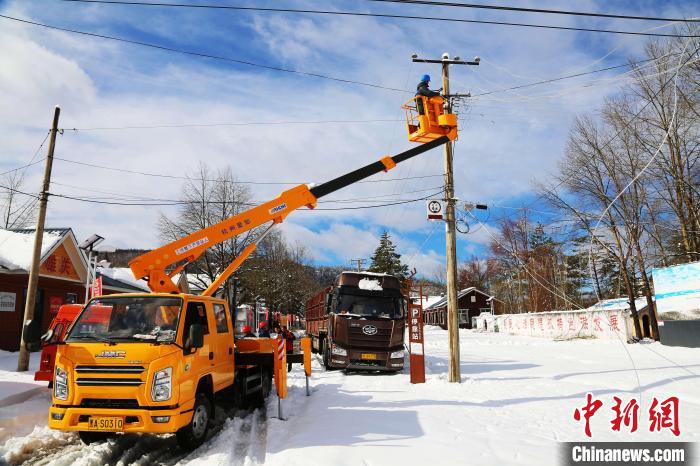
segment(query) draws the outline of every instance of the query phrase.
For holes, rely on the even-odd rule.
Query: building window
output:
[[[66,296],[66,303],[69,304],[75,304],[78,302],[78,298],[77,293],[67,293]]]

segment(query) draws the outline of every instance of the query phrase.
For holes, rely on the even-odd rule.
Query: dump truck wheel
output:
[[[323,340],[323,363],[326,370],[331,370],[330,363],[331,356],[330,351],[330,345],[329,345],[327,340]]]
[[[185,450],[192,450],[198,447],[205,440],[211,417],[211,403],[203,393],[199,393],[195,402],[192,419],[188,425],[178,430],[176,434],[178,442]]]
[[[101,442],[106,440],[112,433],[106,432],[79,431],[81,432],[78,432],[80,440],[86,445],[93,443]]]

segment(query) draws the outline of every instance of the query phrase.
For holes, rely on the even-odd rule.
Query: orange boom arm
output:
[[[133,259],[129,265],[136,279],[146,279],[151,290],[155,292],[179,292],[177,285],[172,281],[172,277],[182,270],[185,266],[198,258],[205,250],[233,237],[266,223],[279,224],[292,212],[302,207],[314,208],[319,198],[382,171],[388,171],[399,163],[450,141],[450,137],[444,136],[391,157],[387,157],[330,181],[310,188],[303,184],[283,192],[278,197],[204,229],[198,231]],[[240,265],[255,250],[257,243],[270,231],[269,227],[256,241],[247,247],[221,274],[203,294],[211,297],[218,288]],[[170,272],[166,272],[166,268],[173,268]]]

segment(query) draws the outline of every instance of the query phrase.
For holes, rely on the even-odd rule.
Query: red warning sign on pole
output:
[[[417,303],[414,303],[409,294],[408,305],[408,314],[407,318],[409,331],[410,376],[411,383],[425,383],[424,341],[423,327],[422,290],[422,285],[414,289],[411,285],[408,289],[418,293]]]

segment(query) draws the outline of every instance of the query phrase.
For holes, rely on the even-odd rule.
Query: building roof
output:
[[[464,296],[470,294],[468,293],[474,292],[479,293],[489,298],[493,298],[494,297],[474,287],[470,287],[459,291],[457,298],[458,300]],[[427,307],[425,310],[439,309],[446,306],[447,300],[447,294],[440,299]]]
[[[103,286],[120,291],[129,292],[134,291],[138,292],[145,291],[150,291],[145,280],[136,280],[129,268],[113,268],[97,267],[97,275],[101,277]]]
[[[34,244],[35,229],[22,229],[8,230],[0,229],[0,268],[12,272],[28,272],[31,266]],[[40,262],[41,263],[47,258],[63,243],[71,243],[71,249],[75,251],[84,268],[87,268],[87,261],[78,248],[78,244],[71,228],[46,228],[43,232]]]
[[[592,311],[601,310],[629,310],[630,307],[627,296],[622,298],[618,298],[602,300],[584,310]],[[648,307],[647,306],[646,297],[635,298],[635,306],[637,311],[641,311]]]

